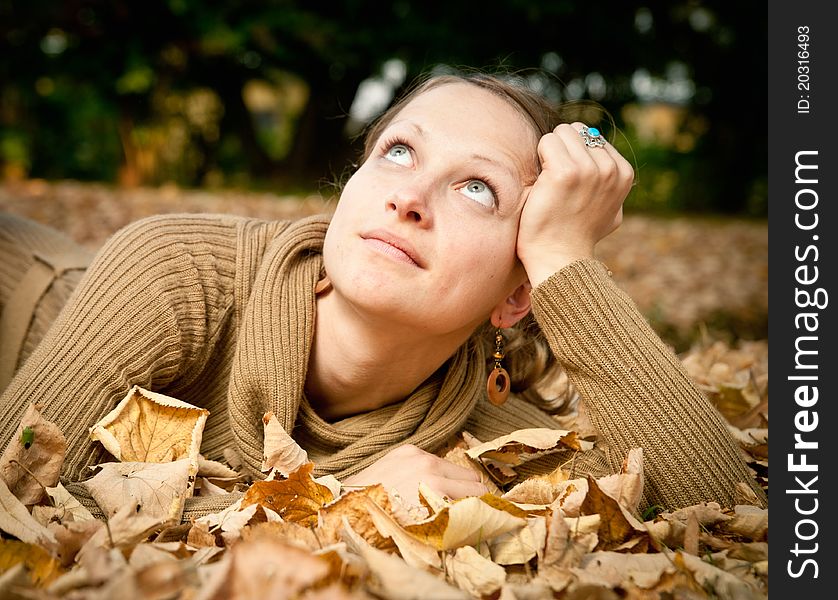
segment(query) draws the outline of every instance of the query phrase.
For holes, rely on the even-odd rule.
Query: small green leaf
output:
[[[34,441],[35,433],[33,428],[27,426],[23,428],[20,440],[21,442],[28,451]]]

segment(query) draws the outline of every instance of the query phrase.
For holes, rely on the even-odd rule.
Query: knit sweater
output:
[[[317,217],[291,223],[218,215],[172,215],[144,219],[120,230],[103,246],[42,341],[31,331],[14,377],[0,399],[0,444],[7,445],[27,405],[40,401],[44,416],[59,425],[69,444],[63,475],[70,481],[86,476],[86,467],[111,460],[100,444],[89,441],[87,429],[111,410],[135,383],[210,410],[200,451],[209,459],[220,459],[227,447],[238,451],[251,474],[258,475],[262,451],[262,414],[271,409],[315,461],[317,473],[332,473],[341,478],[360,471],[400,443],[411,443],[432,452],[463,428],[484,441],[524,427],[558,427],[554,418],[513,395],[504,406],[495,407],[474,390],[486,385],[484,361],[477,344],[466,344],[448,363],[403,402],[327,424],[306,403],[303,389],[314,325],[314,287],[322,272],[321,248],[329,218]],[[644,448],[645,503],[676,507],[712,500],[732,506],[736,482],[748,482],[764,503],[766,497],[752,479],[720,415],[691,380],[672,351],[659,339],[630,299],[614,283],[604,265],[593,259],[570,264],[532,290],[533,312],[563,368],[585,402],[597,435],[597,449],[578,460],[576,471],[596,475],[617,471],[630,448]]]

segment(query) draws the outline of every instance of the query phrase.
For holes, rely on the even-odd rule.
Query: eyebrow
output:
[[[525,187],[531,185],[525,177],[524,173],[517,174],[507,165],[493,158],[478,153],[474,153],[469,156],[469,160],[475,160],[487,163],[503,170],[515,180]],[[427,139],[427,134],[420,124],[409,120],[394,120],[388,126],[388,128],[399,124],[403,124],[411,128],[423,139]]]

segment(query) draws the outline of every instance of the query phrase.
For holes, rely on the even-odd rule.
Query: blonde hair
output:
[[[444,85],[459,83],[475,85],[500,97],[521,113],[531,125],[539,138],[560,124],[580,121],[595,125],[605,117],[613,124],[609,114],[597,103],[587,101],[555,104],[527,86],[522,78],[510,73],[496,74],[473,71],[467,73],[427,76],[415,80],[402,96],[363,131],[364,140],[362,162],[371,155],[382,133],[405,106],[421,94]],[[531,312],[514,326],[503,330],[505,341],[505,357],[503,363],[510,376],[512,392],[550,412],[561,412],[573,398],[573,390],[566,384],[558,387],[565,391],[555,396],[556,384],[562,371]],[[494,330],[489,322],[476,330],[472,337],[486,346],[486,356],[491,357],[494,352]],[[551,394],[546,398],[540,390],[551,388]],[[495,365],[491,358],[487,363],[487,373]]]

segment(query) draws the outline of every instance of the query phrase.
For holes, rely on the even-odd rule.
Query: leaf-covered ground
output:
[[[205,461],[199,454],[202,411],[137,388],[93,430],[92,437],[115,457],[85,484],[109,520],[96,520],[56,482],[63,455],[63,435],[32,407],[0,462],[0,596],[14,598],[413,598],[590,599],[709,598],[768,598],[767,510],[756,508],[744,488],[736,506],[698,505],[661,513],[638,510],[643,474],[642,450],[629,452],[621,472],[597,479],[580,479],[561,469],[542,476],[513,480],[515,464],[561,448],[585,449],[585,424],[572,413],[562,416],[563,433],[527,430],[499,440],[476,440],[465,431],[440,454],[481,474],[492,493],[453,502],[421,488],[422,507],[409,506],[381,487],[347,488],[333,478],[313,479],[307,457],[269,413],[265,415],[265,482],[245,482],[232,454],[226,464]],[[733,221],[653,218],[628,215],[622,228],[602,244],[601,257],[659,330],[675,344],[692,345],[680,355],[687,369],[725,417],[758,481],[768,489],[767,311],[767,231],[764,224]],[[0,208],[54,225],[93,249],[121,225],[148,214],[179,211],[229,212],[268,218],[285,218],[322,211],[321,199],[278,198],[270,195],[185,192],[177,189],[116,191],[100,186],[28,182],[0,187]],[[184,502],[192,495],[229,499],[231,506],[180,526]],[[143,418],[172,423],[166,434],[136,426]]]

